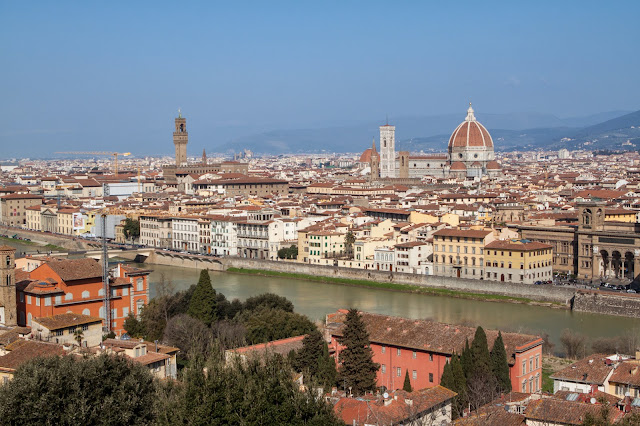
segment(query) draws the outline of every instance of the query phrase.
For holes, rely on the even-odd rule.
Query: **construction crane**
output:
[[[68,152],[56,152],[56,154],[60,154],[83,155],[90,155],[99,156],[110,155],[114,157],[114,166],[115,176],[118,177],[118,156],[128,156],[132,154],[130,152],[122,153],[115,152],[95,151],[87,151],[89,152],[81,151],[72,151]]]

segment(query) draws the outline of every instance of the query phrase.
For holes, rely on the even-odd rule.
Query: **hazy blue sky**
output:
[[[130,150],[137,153],[171,153],[172,120],[179,106],[189,119],[191,139],[212,148],[236,134],[241,136],[255,130],[325,126],[360,120],[384,120],[384,116],[421,115],[461,112],[461,119],[470,98],[478,111],[495,113],[532,111],[574,116],[612,110],[636,110],[640,108],[639,1],[592,2],[580,1],[522,2],[518,1],[380,2],[366,1],[160,2],[4,1],[0,3],[1,66],[0,71],[0,142],[4,152],[44,154],[58,150]]]

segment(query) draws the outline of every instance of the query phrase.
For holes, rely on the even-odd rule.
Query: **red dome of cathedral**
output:
[[[501,168],[498,162],[494,160],[488,162],[486,168],[489,170],[500,170]]]
[[[372,150],[373,149],[369,148],[362,153],[360,158],[359,161],[361,163],[369,163],[371,160]]]
[[[458,148],[468,147],[483,148],[493,148],[493,142],[489,133],[485,127],[477,121],[474,115],[474,111],[470,105],[466,119],[455,129],[450,138],[448,145],[450,149],[455,147]]]
[[[457,162],[453,162],[450,168],[452,171],[458,170],[460,171],[467,170],[467,168],[465,164],[459,161],[455,161]]]

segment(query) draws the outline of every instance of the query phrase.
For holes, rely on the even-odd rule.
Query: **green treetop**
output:
[[[212,286],[208,270],[203,269],[195,289],[191,298],[187,312],[189,315],[201,321],[209,326],[213,323],[216,318],[216,293]]]

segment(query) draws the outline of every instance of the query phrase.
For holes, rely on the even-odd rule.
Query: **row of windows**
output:
[[[74,335],[75,333],[78,329],[78,327],[73,326],[68,328],[67,329],[69,335]],[[59,330],[55,330],[54,335],[57,336],[63,336],[65,329],[61,329]],[[89,327],[89,325],[88,324],[84,324],[80,327],[79,328],[83,331],[87,331]],[[88,314],[89,313],[85,314],[88,315]],[[84,310],[87,311],[89,310]]]
[[[400,367],[396,367],[396,377],[401,377],[402,375],[402,368]],[[418,376],[417,374],[417,370],[412,370],[412,380],[416,380]],[[434,377],[433,373],[428,373],[429,378],[429,382],[432,383],[434,382]],[[381,372],[382,374],[386,374],[386,365],[382,363],[381,368]]]
[[[447,237],[449,242],[454,242],[452,241],[461,242],[462,239],[462,241],[476,243],[484,241],[481,239],[466,237],[456,237],[448,236],[450,237],[442,236],[434,236],[434,241],[447,241]]]
[[[543,261],[545,262],[532,263],[534,264],[530,263],[528,265],[528,269],[539,268],[544,267],[551,266],[551,262],[549,261]],[[498,262],[493,262],[493,266],[491,261],[487,261],[486,264],[487,267],[498,267]],[[504,262],[500,262],[500,268],[504,268],[505,266]],[[518,269],[524,269],[524,263],[520,262],[520,268]],[[512,269],[512,264],[510,261],[508,264],[508,269]]]
[[[434,255],[435,262],[438,262],[440,259],[440,263],[446,263],[462,265],[462,264],[467,265],[469,264],[469,257],[460,258],[460,256],[456,256],[454,261],[454,256],[448,256],[448,263],[447,260],[447,256],[443,255],[441,257]],[[471,265],[476,267],[476,258],[471,256]],[[479,264],[481,265],[484,259],[479,258]]]
[[[529,372],[532,372],[534,369],[534,360],[535,362],[535,369],[539,369],[539,355],[536,355],[534,359],[534,357],[530,357],[528,361],[529,365]],[[526,369],[527,365],[527,360],[523,360],[522,363],[522,374],[526,374],[527,373]]]
[[[396,348],[396,354],[397,356],[401,356],[402,350],[401,348]],[[415,359],[417,358],[417,353],[416,351],[412,351],[412,358]],[[381,346],[381,353],[386,353],[386,346]],[[429,361],[433,361],[433,354],[429,353]]]
[[[436,244],[434,246],[434,251],[436,252],[440,251],[445,252],[447,252],[447,246],[444,244],[440,245]],[[448,252],[454,253],[454,246],[449,244],[448,249],[449,247]],[[455,252],[457,253],[461,253],[461,246],[455,246]],[[468,254],[468,251],[469,247],[467,246],[463,246],[463,253]],[[476,247],[472,245],[471,250],[471,254],[476,254]],[[480,254],[483,254],[484,250],[483,248],[480,248]]]

